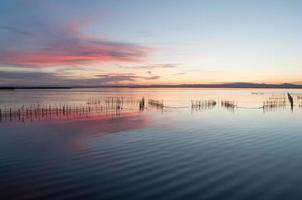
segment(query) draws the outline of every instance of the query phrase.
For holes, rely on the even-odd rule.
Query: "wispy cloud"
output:
[[[34,72],[14,71],[0,71],[0,85],[25,85],[48,84],[52,84],[61,83],[65,79],[54,73],[47,72]]]
[[[14,34],[25,35],[30,35],[32,34],[26,31],[10,25],[2,25],[4,26],[0,26],[0,30],[3,31],[9,32]]]
[[[139,80],[155,80],[160,78],[160,76],[155,76],[157,75],[151,76],[142,76],[136,75],[132,73],[120,73],[122,74],[116,73],[118,74],[112,74],[98,75],[98,76],[103,83],[117,83],[125,81],[130,82],[135,82]]]
[[[74,85],[88,86],[97,85],[106,85],[119,84],[132,83],[136,83],[143,80],[148,81],[156,80],[161,77],[157,75],[149,76],[144,76],[136,75],[132,73],[118,73],[98,74],[91,78],[82,79],[78,77],[63,76],[59,73],[53,72],[40,72],[8,71],[0,71],[0,85],[14,85],[12,86],[21,85],[61,85],[59,86]]]
[[[133,66],[129,66],[125,68],[138,69],[145,69],[149,70],[156,69],[164,69],[175,68],[179,65],[177,64],[147,64],[149,65]]]
[[[185,75],[187,73],[185,72],[179,72],[177,73],[172,74],[174,75]]]
[[[60,36],[53,38],[49,38],[46,45],[41,44],[37,44],[35,47],[25,48],[21,50],[10,50],[5,48],[5,46],[0,47],[0,63],[10,65],[31,66],[38,67],[79,64],[84,63],[116,61],[123,62],[139,62],[145,57],[148,50],[147,48],[142,46],[131,44],[114,42],[104,41],[97,39],[83,37],[79,37],[71,32],[69,32],[69,35],[62,35],[59,33]]]
[[[124,62],[139,63],[144,59],[150,50],[150,48],[138,44],[104,40],[98,37],[92,36],[84,32],[84,29],[89,25],[95,21],[95,19],[88,18],[81,21],[70,21],[59,24],[50,23],[46,20],[39,23],[31,22],[35,24],[30,24],[20,25],[19,23],[5,24],[0,24],[0,64],[4,65],[40,67],[65,66],[70,66],[80,64],[88,64],[100,62]]]

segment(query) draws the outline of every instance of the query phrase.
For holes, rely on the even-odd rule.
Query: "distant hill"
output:
[[[72,87],[60,86],[0,86],[0,90],[8,90],[23,89],[72,89]]]
[[[282,84],[276,84],[254,83],[236,82],[238,83],[234,83],[212,84],[189,84],[167,85],[106,85],[84,86],[32,86],[0,86],[0,90],[6,90],[25,89],[62,89],[83,88],[291,88],[302,89],[302,85],[286,83]]]

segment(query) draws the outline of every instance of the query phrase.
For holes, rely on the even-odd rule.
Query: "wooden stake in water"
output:
[[[289,102],[290,102],[291,109],[293,112],[293,108],[294,104],[293,97],[289,94],[291,93],[287,93]]]

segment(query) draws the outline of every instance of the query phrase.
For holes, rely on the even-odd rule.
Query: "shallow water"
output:
[[[0,107],[2,111],[2,117],[0,125],[0,199],[166,199],[302,199],[302,167],[302,111],[301,102],[302,90],[257,89],[83,89],[75,90],[44,90],[39,91],[23,90],[0,92]],[[24,114],[23,118],[13,114],[4,117],[3,113],[23,107],[33,108],[41,104],[45,108],[65,105],[85,107],[85,112],[81,113],[72,110],[68,113],[43,112],[43,116],[28,115]],[[106,99],[122,98],[124,103],[122,109],[112,109],[110,102],[100,110],[88,109],[87,104],[91,99],[98,99],[102,105]],[[266,100],[280,98],[285,99],[285,104],[270,108],[261,108]],[[214,106],[200,106],[192,108],[191,103],[199,100],[214,100],[218,103]],[[147,105],[150,98],[164,103],[164,108]],[[291,92],[295,103],[292,109],[287,98],[286,92]],[[146,100],[144,110],[139,110],[138,102],[144,96]],[[221,101],[235,102],[235,107],[223,107]]]

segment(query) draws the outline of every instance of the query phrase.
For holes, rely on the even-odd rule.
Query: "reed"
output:
[[[91,97],[93,98],[88,98],[87,103],[89,105],[100,105],[101,103],[101,98],[97,97]]]
[[[222,100],[221,102],[221,106],[225,108],[233,110],[237,107],[237,103],[234,102],[236,101]]]
[[[145,105],[145,98],[144,97],[140,100],[139,101],[139,111],[144,111]]]
[[[285,108],[286,106],[286,96],[284,95],[272,95],[272,96],[267,99],[267,100],[263,102],[263,109],[266,110],[271,110],[279,108]]]
[[[214,108],[217,104],[218,103],[214,100],[191,100],[191,109],[194,110],[201,110]]]
[[[4,106],[0,107],[0,122],[7,121],[31,121],[35,120],[56,119],[68,119],[91,116],[99,113],[103,113],[113,115],[119,115],[122,110],[124,105],[123,98],[106,98],[104,103],[100,100],[91,99],[85,104],[61,104],[57,105],[47,104],[35,104],[23,105],[19,107],[10,107]]]
[[[297,99],[298,97],[299,107],[302,107],[302,96],[298,96]]]
[[[164,101],[152,100],[154,99],[149,99],[148,102],[149,106],[154,107],[159,109],[163,109],[165,106],[163,102]]]
[[[302,107],[302,96],[297,96],[298,106],[301,107]]]

